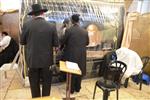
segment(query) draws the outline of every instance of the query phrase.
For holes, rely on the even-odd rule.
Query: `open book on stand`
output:
[[[66,65],[68,69],[79,70],[80,70],[78,64],[73,62],[67,61],[66,60]]]

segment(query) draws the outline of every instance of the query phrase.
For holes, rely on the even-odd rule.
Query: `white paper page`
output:
[[[66,61],[66,65],[68,69],[79,70],[80,70],[77,63],[72,62],[68,61]]]

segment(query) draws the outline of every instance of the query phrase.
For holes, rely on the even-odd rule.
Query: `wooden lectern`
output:
[[[63,100],[75,100],[75,98],[70,98],[71,82],[71,74],[76,74],[81,75],[81,70],[80,70],[78,66],[78,68],[79,70],[71,68],[68,68],[72,66],[71,65],[69,66],[65,63],[67,62],[61,61],[60,62],[60,71],[66,72],[67,74],[66,88],[66,98],[63,98]]]

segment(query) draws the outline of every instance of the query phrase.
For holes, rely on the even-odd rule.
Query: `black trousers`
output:
[[[29,68],[29,78],[30,86],[31,90],[32,98],[44,96],[48,96],[50,95],[51,85],[52,77],[52,73],[49,69],[48,67],[44,68]],[[40,89],[40,83],[42,86],[42,92]]]
[[[82,76],[78,75],[72,74],[71,83],[71,93],[78,92],[79,92],[81,88],[81,84]]]

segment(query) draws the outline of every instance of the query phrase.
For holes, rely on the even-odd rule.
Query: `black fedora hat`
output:
[[[45,8],[40,7],[42,6],[38,4],[33,4],[32,7],[32,11],[27,14],[29,15],[33,15],[40,12],[47,12],[49,10]]]
[[[77,22],[81,19],[79,17],[81,16],[78,14],[73,14],[71,17],[72,20],[76,22]]]

